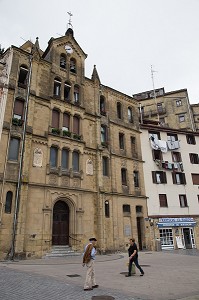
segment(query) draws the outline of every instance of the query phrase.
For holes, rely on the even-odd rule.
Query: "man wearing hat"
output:
[[[98,285],[96,284],[95,277],[94,263],[96,252],[96,248],[95,248],[97,240],[95,239],[97,238],[90,238],[89,241],[90,242],[86,245],[85,250],[83,257],[83,267],[86,263],[87,269],[87,271],[86,278],[84,286],[84,291],[89,291],[94,289],[92,288],[98,288]]]

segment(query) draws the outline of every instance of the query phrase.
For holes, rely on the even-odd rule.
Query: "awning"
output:
[[[160,218],[158,223],[157,224],[158,228],[167,227],[194,227],[196,225],[196,221],[192,218]]]

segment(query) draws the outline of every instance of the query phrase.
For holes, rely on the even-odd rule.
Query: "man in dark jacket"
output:
[[[130,246],[128,250],[129,256],[129,264],[128,275],[125,276],[127,277],[131,276],[132,263],[134,262],[135,266],[139,269],[141,274],[139,275],[142,276],[144,275],[144,272],[140,265],[139,266],[138,259],[138,251],[137,246],[135,242],[135,239],[133,238],[131,239],[130,240]]]

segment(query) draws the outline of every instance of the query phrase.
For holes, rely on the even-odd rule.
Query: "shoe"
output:
[[[93,290],[93,288],[85,288],[84,291],[88,291]]]
[[[131,275],[127,274],[129,275],[125,275],[125,277],[131,277]]]
[[[96,284],[97,285],[92,286],[92,288],[98,288],[100,286]]]
[[[144,273],[143,273],[141,274],[140,275],[140,276],[144,276]]]

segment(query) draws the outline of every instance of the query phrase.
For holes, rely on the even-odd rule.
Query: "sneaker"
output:
[[[88,291],[93,290],[93,288],[85,288],[84,291]]]
[[[131,277],[131,275],[129,274],[127,275],[124,276],[126,277]]]
[[[144,276],[144,273],[141,273],[140,276]]]
[[[98,288],[100,286],[96,284],[97,285],[92,286],[92,288]]]

